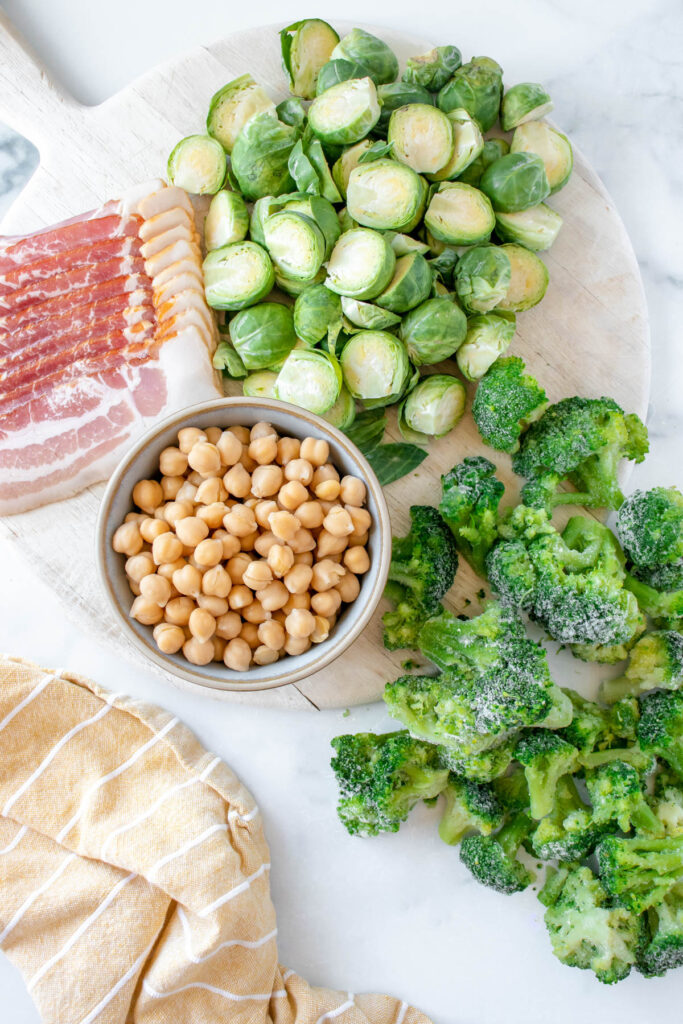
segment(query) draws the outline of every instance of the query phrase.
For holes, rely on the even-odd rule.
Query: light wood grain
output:
[[[39,147],[41,164],[2,224],[3,233],[25,233],[92,207],[133,184],[163,173],[168,152],[181,136],[200,130],[210,97],[226,81],[249,70],[277,101],[287,96],[276,26],[253,29],[198,49],[155,69],[98,107],[85,108],[57,90],[0,13],[0,116]],[[622,223],[604,187],[580,153],[576,153],[571,183],[550,201],[566,220],[553,250],[541,255],[550,270],[550,287],[541,305],[518,317],[518,331],[511,352],[522,357],[553,400],[574,393],[597,397],[607,392],[628,410],[645,415],[649,391],[649,340],[644,297],[636,260]],[[0,521],[0,531],[12,541],[38,574],[59,594],[76,623],[125,657],[139,662],[140,656],[118,631],[109,614],[94,571],[94,526],[102,487],[93,487],[72,499]],[[386,652],[381,645],[381,607],[362,637],[334,665],[296,685],[254,693],[210,693],[216,699],[290,708],[341,708],[379,698],[386,679],[396,676],[403,656]],[[388,488],[387,496],[395,532],[405,532],[411,503],[438,502],[440,475],[465,456],[484,449],[469,413],[453,434],[431,445],[428,459],[416,473]],[[473,598],[482,583],[463,564],[448,602],[459,611]],[[400,60],[430,47],[430,42],[376,29],[396,51]],[[506,456],[495,458],[512,499],[519,488]],[[398,437],[393,417],[389,433]],[[174,685],[190,686],[169,675]],[[352,26],[338,22],[340,33]]]

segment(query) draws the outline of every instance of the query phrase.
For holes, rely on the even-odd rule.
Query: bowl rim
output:
[[[374,614],[385,587],[391,556],[391,524],[387,503],[377,476],[365,457],[344,433],[319,416],[299,407],[270,398],[248,398],[241,396],[227,396],[184,408],[154,425],[141,436],[119,463],[109,479],[99,506],[95,533],[96,563],[99,580],[117,624],[122,627],[127,640],[166,673],[191,685],[195,689],[208,695],[216,695],[226,691],[243,692],[269,690],[292,684],[322,670],[339,657],[360,635]],[[221,409],[232,410],[246,407],[276,416],[284,412],[302,422],[302,431],[308,422],[346,452],[347,457],[358,466],[378,513],[374,526],[378,535],[377,569],[373,583],[360,615],[347,632],[342,632],[313,664],[291,669],[254,682],[247,681],[248,673],[235,673],[235,679],[207,678],[195,672],[188,661],[187,667],[177,665],[155,647],[150,631],[149,640],[143,640],[133,627],[120,605],[107,567],[107,532],[110,525],[112,505],[122,478],[137,458],[167,430],[197,415]],[[215,662],[225,672],[233,672],[220,663]],[[281,666],[294,657],[273,663]]]

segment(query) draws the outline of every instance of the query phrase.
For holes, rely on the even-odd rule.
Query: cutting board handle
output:
[[[0,9],[0,119],[36,144],[39,150],[51,140],[59,137],[59,129],[65,122],[79,116],[82,107],[52,83],[37,57],[33,55],[5,14]]]

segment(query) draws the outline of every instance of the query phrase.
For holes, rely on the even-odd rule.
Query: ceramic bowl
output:
[[[306,411],[274,399],[223,398],[187,408],[152,428],[138,441],[116,469],[106,489],[99,512],[96,535],[96,553],[99,576],[119,627],[139,651],[161,668],[187,681],[209,689],[247,691],[273,688],[292,683],[321,670],[345,651],[361,633],[373,614],[384,589],[391,556],[391,528],[387,506],[379,482],[367,461],[345,435],[321,418]],[[212,662],[205,666],[194,666],[180,654],[166,655],[159,651],[153,639],[151,626],[142,625],[128,616],[133,599],[125,573],[125,556],[113,551],[112,536],[129,512],[133,511],[132,492],[137,481],[158,475],[159,455],[165,447],[177,444],[177,434],[180,428],[242,425],[249,427],[260,421],[271,422],[280,435],[323,438],[330,443],[330,459],[342,476],[348,474],[360,477],[368,489],[366,506],[373,519],[367,546],[372,567],[361,578],[361,592],[354,602],[345,606],[328,639],[312,647],[302,655],[285,657],[271,665],[254,667],[242,673],[231,670],[221,662]]]

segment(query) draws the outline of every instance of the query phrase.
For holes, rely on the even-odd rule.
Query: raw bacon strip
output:
[[[54,277],[56,272],[64,273],[79,267],[112,259],[139,256],[141,243],[139,237],[123,236],[88,245],[83,245],[61,254],[58,263],[54,256],[48,256],[26,265],[19,266],[0,277],[0,311],[8,308],[4,297],[31,284],[37,288],[37,282]]]
[[[136,215],[121,216],[118,212],[94,219],[77,221],[67,226],[58,226],[17,241],[9,240],[11,244],[3,246],[0,250],[0,274],[6,273],[20,264],[26,264],[50,255],[57,256],[82,245],[95,243],[118,236],[137,236],[141,219]]]

